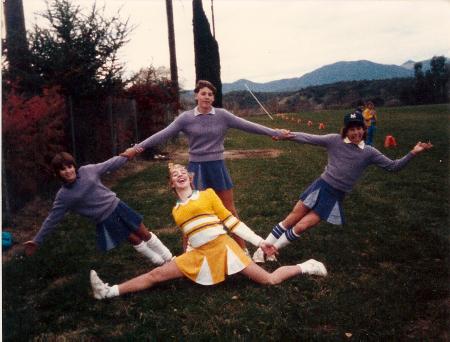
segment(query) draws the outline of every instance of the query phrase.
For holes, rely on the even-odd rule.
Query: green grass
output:
[[[268,270],[314,258],[324,262],[329,271],[329,277],[299,276],[273,287],[256,285],[242,276],[234,276],[215,286],[201,286],[185,279],[166,282],[150,290],[104,301],[96,301],[90,294],[89,271],[94,268],[105,281],[115,284],[152,269],[153,265],[135,252],[127,242],[106,253],[96,250],[94,224],[74,214],[68,215],[35,256],[26,259],[21,253],[3,265],[3,341],[103,339],[108,341],[177,340],[360,340],[449,340],[449,139],[449,106],[444,106],[378,108],[379,125],[375,133],[374,146],[391,158],[403,157],[419,140],[432,142],[435,148],[416,157],[409,166],[397,175],[370,166],[343,203],[348,225],[337,227],[324,222],[309,231],[293,244],[282,249],[277,262],[262,265]],[[320,175],[326,165],[327,155],[323,148],[276,141],[230,129],[225,149],[283,149],[279,158],[251,158],[225,161],[234,182],[235,203],[241,219],[263,237],[290,212],[301,192]],[[122,200],[144,216],[144,223],[176,254],[182,253],[181,234],[175,227],[171,214],[175,199],[167,187],[167,162],[160,162],[119,182],[114,189]],[[287,115],[302,119],[301,125],[277,117],[272,122],[267,116],[250,119],[263,125],[319,134],[339,132],[345,111],[318,112]],[[398,146],[384,148],[385,135],[393,135]],[[324,123],[325,130],[318,131],[318,123]],[[315,124],[310,127],[305,124],[309,119]]]

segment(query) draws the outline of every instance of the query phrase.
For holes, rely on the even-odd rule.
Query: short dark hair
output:
[[[59,171],[63,168],[64,165],[68,165],[72,166],[72,165],[76,168],[76,164],[75,160],[72,155],[66,152],[60,152],[55,156],[51,162],[51,167],[56,177],[60,180],[64,182],[64,181],[61,176]]]
[[[194,88],[194,93],[199,93],[200,89],[206,87],[210,89],[213,93],[215,97],[217,91],[213,84],[211,82],[204,80],[199,80],[196,85],[195,90]]]
[[[366,123],[354,122],[350,122],[345,126],[341,128],[341,130],[340,134],[343,139],[348,136],[347,135],[347,134],[350,128],[360,126],[358,127],[362,127],[364,131],[363,137],[363,141],[365,141],[367,140],[368,130],[366,125],[364,124]]]

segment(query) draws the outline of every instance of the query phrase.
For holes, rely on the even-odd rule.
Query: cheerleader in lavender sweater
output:
[[[161,242],[155,234],[151,234],[142,223],[143,218],[117,198],[116,194],[102,184],[100,177],[104,173],[117,170],[138,153],[143,151],[139,149],[129,148],[119,156],[110,159],[102,163],[83,166],[77,170],[74,158],[69,153],[63,152],[56,155],[52,161],[51,165],[56,177],[62,181],[63,185],[57,194],[52,209],[35,238],[24,243],[27,247],[26,252],[27,256],[33,255],[46,238],[55,228],[68,211],[73,211],[92,220],[97,223],[97,245],[100,250],[108,250],[115,247],[125,240],[129,241],[137,251],[141,253],[157,265],[162,265],[172,259],[172,254]]]
[[[328,154],[328,164],[322,174],[302,195],[292,211],[283,221],[276,225],[266,240],[279,249],[294,241],[303,233],[323,220],[336,225],[340,225],[345,223],[342,207],[342,199],[348,193],[367,167],[372,164],[391,172],[398,172],[408,165],[416,155],[432,147],[431,143],[419,143],[404,157],[394,161],[389,159],[376,149],[363,143],[367,137],[367,129],[365,125],[363,115],[359,113],[350,113],[344,119],[344,126],[341,130],[341,134],[315,135],[303,133],[292,133],[289,139],[295,142],[319,146],[327,148]],[[253,257],[254,262],[264,262],[264,252],[258,248]]]
[[[194,174],[194,185],[196,189],[201,190],[212,188],[220,198],[224,205],[234,216],[238,217],[234,203],[232,188],[233,184],[224,162],[224,141],[228,129],[233,128],[254,134],[266,135],[276,140],[286,139],[289,131],[272,129],[258,124],[247,121],[232,114],[224,109],[212,107],[216,92],[216,88],[208,81],[200,80],[194,89],[195,97],[198,103],[197,107],[183,113],[172,122],[169,126],[136,145],[136,148],[150,148],[161,144],[176,134],[182,132],[187,136],[189,147],[189,161],[188,170]],[[235,236],[235,239],[248,255],[243,239]]]

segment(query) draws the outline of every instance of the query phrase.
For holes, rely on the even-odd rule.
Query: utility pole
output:
[[[166,7],[168,23],[169,50],[170,54],[170,65],[171,77],[171,81],[178,86],[178,80],[177,65],[176,56],[175,39],[174,26],[173,17],[173,13],[172,0],[166,0]]]

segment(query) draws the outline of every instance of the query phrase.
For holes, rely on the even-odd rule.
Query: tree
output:
[[[105,18],[104,13],[105,7],[99,11],[94,3],[88,15],[84,15],[80,6],[73,6],[69,0],[54,0],[51,4],[47,2],[47,11],[39,14],[49,22],[50,28],[42,28],[36,25],[30,35],[31,45],[31,51],[35,73],[39,76],[44,87],[57,84],[65,95],[71,95],[77,99],[97,97],[120,90],[123,85],[122,77],[124,65],[118,62],[117,55],[118,50],[128,42],[127,37],[133,29],[128,26],[128,20],[122,22],[119,17]]]
[[[432,86],[431,85],[433,95],[434,103],[446,103],[448,100],[447,85],[449,81],[449,66],[446,62],[446,58],[443,56],[434,56],[430,62],[431,70],[430,70]]]
[[[414,93],[415,103],[420,105],[423,104],[428,103],[427,99],[428,97],[427,91],[428,92],[426,81],[423,73],[422,68],[423,67],[422,63],[419,62],[414,64],[415,81],[414,82]]]
[[[138,74],[133,75],[133,83],[125,92],[126,96],[136,101],[136,126],[139,130],[135,135],[141,137],[147,137],[167,126],[171,118],[167,117],[168,108],[173,108],[175,111],[181,109],[179,100],[177,84],[172,82],[169,76],[169,71],[163,67],[156,69],[152,66],[146,69],[141,69]]]
[[[200,80],[206,80],[211,82],[216,88],[217,92],[213,106],[218,107],[222,107],[222,84],[220,76],[220,60],[218,44],[214,37],[212,36],[209,23],[203,9],[201,0],[193,0],[193,19],[194,41],[195,58],[196,78],[196,82]]]
[[[37,189],[43,187],[51,175],[48,171],[48,165],[55,154],[65,149],[65,136],[63,128],[66,113],[63,97],[57,93],[57,89],[45,91],[44,96],[36,96],[30,99],[22,94],[17,94],[14,89],[8,95],[3,97],[2,106],[2,144],[4,167],[3,171],[4,175],[2,180],[4,189],[10,196],[10,200],[6,199],[11,205],[12,209],[16,208],[23,202],[30,199]]]
[[[43,89],[57,85],[61,93],[65,95],[69,114],[66,129],[72,136],[73,145],[72,152],[76,157],[79,163],[86,161],[93,162],[97,161],[97,155],[94,147],[96,127],[100,121],[113,122],[111,113],[99,113],[95,109],[103,106],[105,102],[112,101],[107,98],[120,93],[124,86],[123,73],[124,64],[118,62],[117,54],[119,49],[128,42],[127,37],[135,27],[128,26],[128,20],[123,21],[119,18],[120,10],[117,15],[107,19],[104,14],[105,6],[99,10],[94,3],[86,15],[79,6],[73,6],[69,0],[53,0],[51,3],[47,2],[47,10],[39,15],[48,20],[49,28],[43,28],[36,25],[30,35],[30,49],[33,61],[33,73],[36,77],[36,83]],[[115,140],[112,136],[113,145]]]
[[[30,58],[27,41],[23,7],[23,4],[22,0],[9,0],[3,1],[3,5],[5,21],[6,37],[2,44],[2,54],[6,57],[3,70],[3,80],[7,81],[2,85],[6,88],[10,87],[7,85],[13,83],[17,86],[19,83],[23,86],[27,79],[26,75],[30,72]]]

